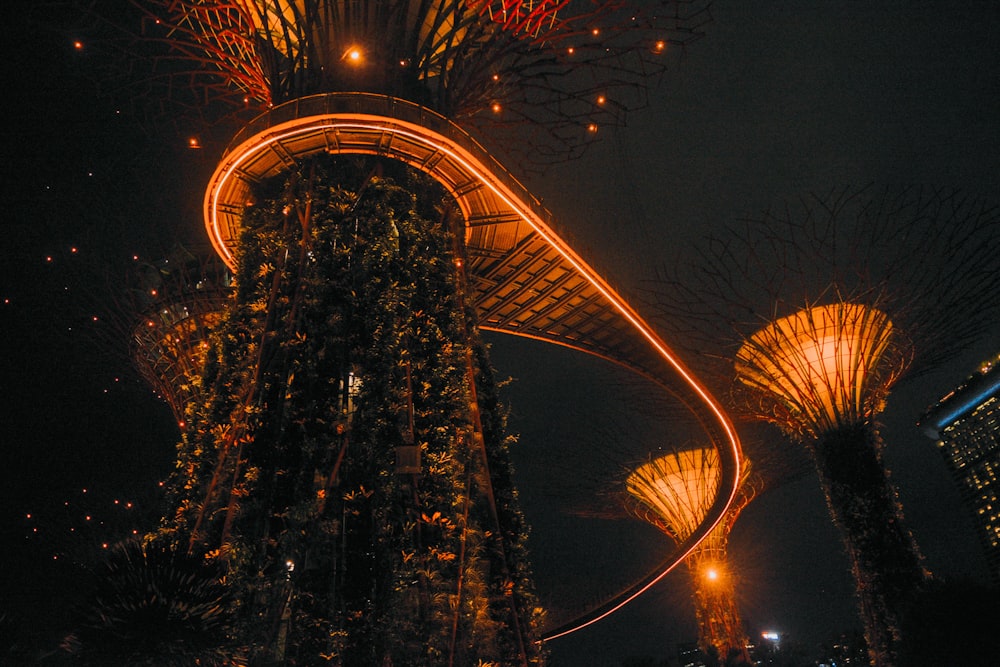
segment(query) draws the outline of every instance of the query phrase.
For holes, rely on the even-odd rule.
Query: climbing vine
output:
[[[513,485],[502,416],[486,354],[463,298],[460,253],[453,229],[454,204],[434,183],[397,163],[322,155],[286,175],[261,184],[243,218],[236,294],[213,340],[203,379],[203,400],[191,406],[170,492],[174,510],[162,530],[177,543],[226,565],[228,585],[236,592],[238,630],[253,654],[289,664],[400,665],[536,664],[541,658],[533,638],[542,616],[532,592],[525,548],[526,530]],[[404,455],[411,458],[407,468],[396,461]]]

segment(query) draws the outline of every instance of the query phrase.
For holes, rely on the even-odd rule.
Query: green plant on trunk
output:
[[[541,616],[532,594],[524,548],[525,530],[512,482],[503,422],[484,348],[462,297],[461,250],[451,226],[452,204],[436,185],[399,164],[322,156],[262,185],[243,219],[236,292],[206,362],[204,401],[192,407],[171,488],[174,512],[162,530],[190,549],[227,564],[227,580],[239,602],[239,619],[256,655],[287,664],[313,664],[322,658],[333,664],[471,664],[480,659],[502,664],[532,664],[539,659],[531,635]],[[420,471],[396,472],[399,448],[419,448]]]

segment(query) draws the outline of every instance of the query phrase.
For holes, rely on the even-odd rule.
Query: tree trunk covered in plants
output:
[[[856,584],[858,601],[872,663],[879,667],[894,665],[899,646],[901,621],[927,579],[915,541],[903,524],[901,507],[882,461],[882,446],[878,433],[871,423],[862,423],[830,431],[815,442],[815,456],[822,486],[832,518],[842,534]]]
[[[335,665],[535,664],[539,659],[532,637],[541,613],[531,591],[524,545],[526,533],[512,481],[503,424],[491,372],[470,314],[463,307],[450,200],[434,183],[397,163],[322,156],[260,186],[243,219],[236,295],[216,336],[203,379],[205,400],[192,408],[171,491],[176,512],[163,529],[191,549],[224,561],[240,602],[240,631],[261,664],[318,664],[322,657]],[[420,474],[396,473],[397,447],[419,447]]]

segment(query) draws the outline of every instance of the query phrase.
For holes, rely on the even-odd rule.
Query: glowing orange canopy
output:
[[[638,467],[626,480],[626,488],[629,493],[652,511],[654,522],[678,541],[682,541],[692,534],[704,519],[715,498],[721,479],[721,471],[718,451],[713,448],[701,448],[675,452],[650,461]]]
[[[736,376],[743,384],[767,397],[774,404],[762,407],[763,417],[783,424],[788,430],[810,432],[815,436],[843,425],[855,423],[869,417],[880,410],[881,399],[896,375],[881,369],[894,329],[887,316],[877,309],[862,304],[838,303],[807,308],[773,322],[747,339],[736,355]]]

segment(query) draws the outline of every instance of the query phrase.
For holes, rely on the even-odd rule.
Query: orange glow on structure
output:
[[[653,512],[652,521],[677,541],[681,541],[689,537],[702,522],[713,502],[721,479],[718,453],[713,447],[681,451],[657,458],[638,467],[626,480],[626,490]]]
[[[895,377],[892,373],[880,372],[893,332],[892,324],[886,315],[874,308],[857,304],[835,303],[805,309],[776,321],[752,335],[739,350],[736,357],[736,375],[740,382],[768,398],[771,405],[762,407],[762,413],[784,415],[788,430],[805,431],[817,435],[842,425],[856,423],[880,411],[882,398]]]
[[[728,415],[637,312],[549,227],[528,196],[511,185],[512,178],[457,126],[422,107],[374,95],[345,93],[296,100],[295,107],[316,109],[314,115],[304,115],[270,125],[270,115],[261,116],[233,145],[212,176],[204,200],[205,221],[211,241],[225,263],[235,268],[235,259],[229,244],[235,244],[239,229],[239,216],[249,188],[245,179],[267,164],[275,146],[294,150],[293,159],[331,150],[329,137],[339,134],[352,140],[350,145],[338,144],[336,152],[381,155],[404,162],[434,177],[454,196],[466,220],[487,203],[492,214],[506,216],[525,224],[598,292],[655,353],[671,372],[675,373],[719,429],[722,481],[718,489],[719,499],[710,516],[706,516],[697,539],[674,556],[661,572],[630,591],[627,597],[584,623],[545,638],[552,639],[583,628],[613,613],[649,589],[676,567],[724,516],[738,491],[742,463],[739,440]],[[307,103],[319,104],[334,98],[355,111],[335,113],[325,112]],[[426,126],[428,121],[435,121],[448,131],[448,137]],[[469,183],[479,183],[479,188],[465,187]],[[572,343],[545,339],[572,347]]]
[[[626,491],[635,502],[629,507],[634,514],[656,526],[677,542],[684,540],[703,522],[711,507],[721,480],[719,452],[713,447],[674,452],[654,459],[638,467],[626,480]],[[754,489],[745,473],[741,480],[741,497],[727,509],[726,516],[690,554],[685,561],[694,593],[695,612],[699,630],[699,644],[704,651],[713,646],[721,657],[734,651],[746,654],[747,639],[736,602],[735,579],[727,574],[727,549],[729,533],[739,513],[754,496]]]

